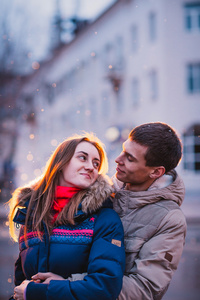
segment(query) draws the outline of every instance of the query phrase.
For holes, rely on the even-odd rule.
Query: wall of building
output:
[[[38,175],[50,154],[61,141],[68,136],[83,130],[95,132],[105,143],[110,161],[110,174],[114,173],[115,167],[114,158],[120,153],[123,140],[127,138],[128,131],[133,127],[142,123],[156,121],[166,122],[177,130],[182,139],[185,131],[194,124],[200,124],[200,92],[190,94],[187,89],[187,64],[200,62],[200,30],[193,32],[186,31],[184,23],[185,11],[184,6],[186,2],[182,0],[173,1],[169,0],[155,1],[151,0],[137,1],[119,1],[93,23],[79,33],[73,41],[56,53],[52,60],[44,64],[26,84],[20,96],[21,102],[32,97],[35,122],[22,122],[20,128],[20,136],[15,160],[17,165],[18,179],[17,184],[22,184]],[[200,176],[199,171],[189,170],[184,170],[183,161],[178,168],[186,183],[186,188],[197,189]],[[150,20],[155,23],[155,32],[150,31]]]

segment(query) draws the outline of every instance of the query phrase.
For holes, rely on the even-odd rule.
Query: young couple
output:
[[[116,159],[117,166],[115,175],[112,179],[112,184],[106,175],[108,168],[107,157],[101,142],[93,135],[76,136],[69,138],[59,145],[47,163],[43,175],[27,186],[16,190],[10,202],[10,228],[12,237],[16,239],[14,224],[21,225],[18,238],[20,253],[15,265],[15,285],[13,299],[22,300],[68,299],[72,300],[93,299],[115,299],[124,300],[161,299],[169,286],[172,276],[178,265],[182,253],[186,231],[186,222],[180,207],[184,197],[184,184],[174,169],[180,161],[182,154],[181,142],[173,129],[166,124],[156,122],[141,125],[133,129],[124,144],[122,152]]]

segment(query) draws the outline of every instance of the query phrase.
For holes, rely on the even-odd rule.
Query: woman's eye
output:
[[[94,164],[93,162],[94,168],[98,169],[100,165],[98,162],[94,162]]]
[[[82,155],[78,157],[80,158],[80,159],[84,161],[85,161],[86,157],[83,155]]]

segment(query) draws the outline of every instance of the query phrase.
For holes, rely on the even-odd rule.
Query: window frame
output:
[[[187,71],[187,92],[190,94],[196,94],[200,93],[200,62],[196,62],[198,63],[188,63],[186,69],[187,67],[186,73]]]
[[[183,161],[184,169],[189,171],[198,172],[200,173],[200,124],[196,124],[187,130],[183,136]]]
[[[149,84],[150,94],[149,92],[151,99],[151,100],[156,101],[158,98],[158,92],[159,88],[158,83],[158,72],[154,69],[152,69],[149,73]]]
[[[184,5],[184,24],[186,31],[191,32],[195,32],[200,31],[200,3],[198,2],[194,2],[192,3],[188,3]]]
[[[149,39],[151,42],[155,42],[157,39],[157,14],[153,11],[152,10],[149,14],[148,19],[149,35]]]
[[[131,85],[131,95],[132,95],[131,97],[133,106],[138,106],[140,102],[140,83],[138,78],[137,77],[133,77],[135,78],[132,78]]]

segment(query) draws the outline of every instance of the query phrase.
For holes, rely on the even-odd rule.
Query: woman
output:
[[[69,138],[59,145],[47,163],[46,168],[42,176],[27,187],[16,189],[10,202],[10,221],[11,237],[16,238],[14,231],[13,222],[20,226],[19,243],[20,253],[15,265],[15,286],[13,298],[17,300],[72,299],[116,299],[121,290],[125,259],[123,240],[123,230],[121,222],[117,214],[105,202],[112,192],[112,188],[106,178],[107,166],[107,157],[101,142],[93,135],[88,133],[83,136],[77,136]],[[73,273],[88,273],[83,280],[71,281],[67,279]]]

